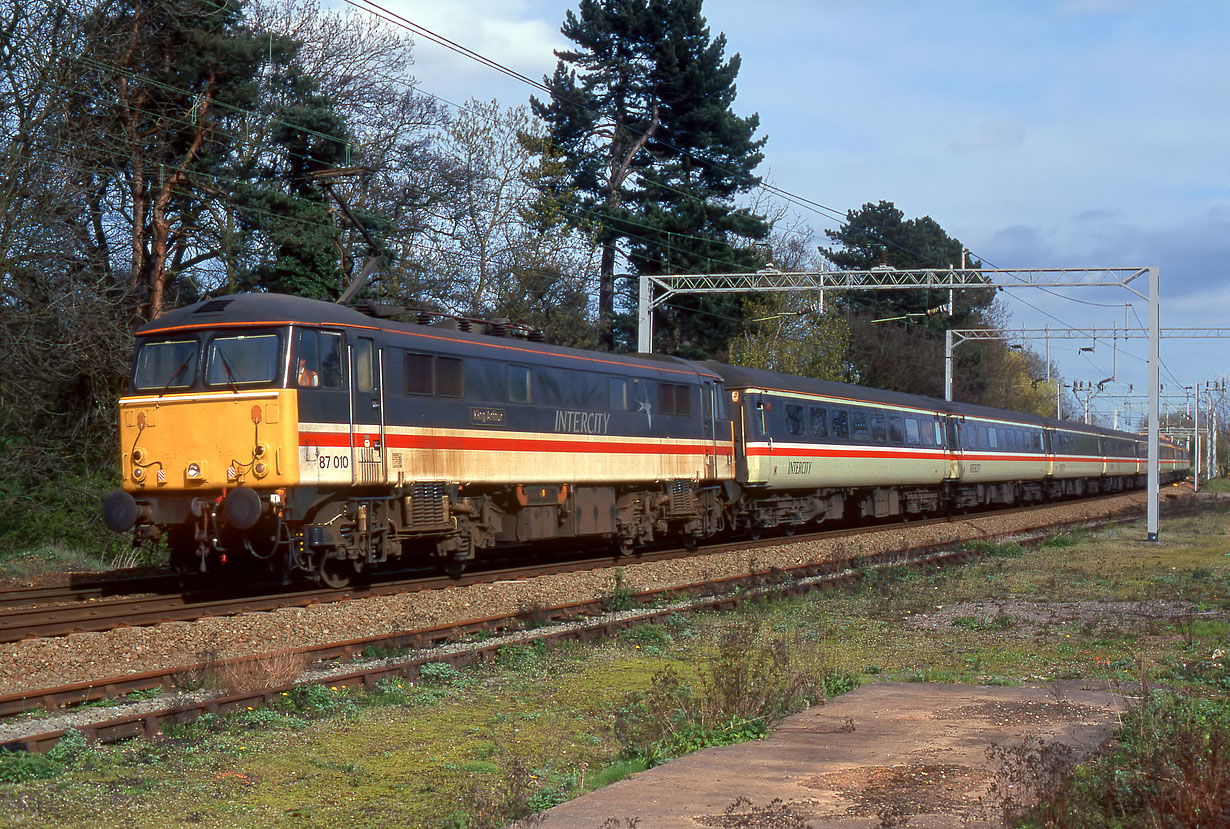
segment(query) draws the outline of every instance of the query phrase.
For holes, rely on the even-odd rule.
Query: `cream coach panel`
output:
[[[766,441],[749,444],[747,448],[750,482],[765,483],[774,488],[806,488],[938,484],[944,479],[947,463],[944,450],[874,445],[856,445],[772,443]]]

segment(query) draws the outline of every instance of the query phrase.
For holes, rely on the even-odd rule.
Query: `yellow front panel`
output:
[[[243,484],[255,488],[281,488],[298,483],[297,390],[270,389],[257,391],[217,392],[133,396],[120,399],[119,424],[122,485],[129,492],[150,494],[167,491],[218,491]]]

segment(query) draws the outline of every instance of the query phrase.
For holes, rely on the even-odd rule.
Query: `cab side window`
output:
[[[354,359],[355,389],[360,392],[372,392],[376,390],[376,370],[374,341],[368,338],[357,338],[354,349]]]
[[[295,384],[301,387],[319,387],[337,389],[344,388],[342,367],[343,339],[342,334],[312,329],[303,329],[299,331],[297,356],[293,377]]]

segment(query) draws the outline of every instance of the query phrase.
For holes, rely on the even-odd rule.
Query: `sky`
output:
[[[735,113],[759,115],[766,157],[758,172],[775,186],[844,213],[871,201],[890,200],[909,217],[929,215],[988,265],[1000,268],[1158,266],[1161,274],[1162,327],[1230,327],[1230,48],[1230,4],[1222,0],[792,0],[705,0],[704,13],[713,34],[725,33],[728,55],[741,55]],[[558,30],[571,3],[555,0],[380,0],[381,6],[534,79],[555,69],[553,50],[569,45]],[[1121,288],[1044,291],[1036,289],[1003,292],[1011,328],[1144,326],[1148,304]],[[1115,393],[1139,393],[1147,380],[1145,340],[1051,341],[1050,355],[1069,382],[1114,379],[1092,405],[1108,418],[1116,407]],[[413,70],[420,90],[458,104],[472,98],[524,105],[534,89],[419,37]],[[1230,371],[1230,339],[1171,339],[1162,342],[1164,393],[1222,378]],[[821,241],[836,223],[830,214],[802,213]]]

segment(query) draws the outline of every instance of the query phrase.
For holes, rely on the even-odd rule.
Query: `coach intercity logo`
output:
[[[609,430],[610,413],[600,413],[576,411],[557,410],[555,414],[555,431],[560,432],[587,434],[607,434]]]

